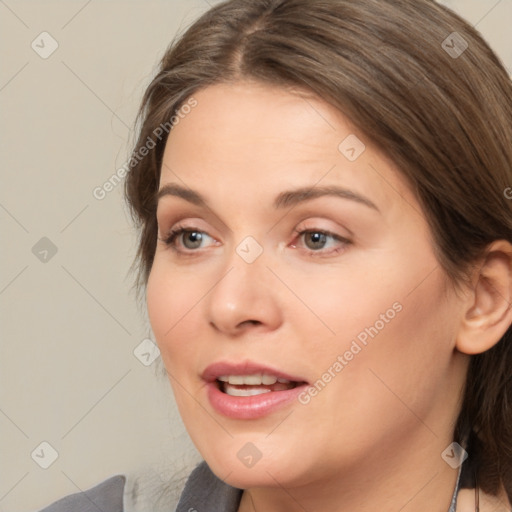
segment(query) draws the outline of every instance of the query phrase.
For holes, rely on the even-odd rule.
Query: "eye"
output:
[[[298,239],[302,239],[305,246],[309,254],[317,253],[326,254],[332,254],[339,253],[348,245],[352,242],[345,238],[325,230],[310,229],[308,230],[296,231]],[[292,242],[292,247],[296,248],[297,244]]]
[[[209,239],[213,241],[213,238],[203,231],[198,230],[200,229],[177,226],[169,232],[166,238],[160,240],[177,252],[181,252],[194,251],[198,249],[204,248]],[[187,250],[185,251],[181,251],[180,246]]]

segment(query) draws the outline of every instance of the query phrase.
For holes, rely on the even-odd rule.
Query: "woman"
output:
[[[145,290],[150,321],[186,428],[204,460],[187,481],[177,511],[239,511],[510,511],[512,498],[512,205],[512,85],[502,65],[476,31],[452,12],[430,0],[230,0],[207,11],[167,52],[144,98],[140,116],[140,134],[126,182],[127,199],[140,228],[139,263],[141,288]],[[121,510],[122,478],[97,488],[95,498],[118,493],[103,509]]]

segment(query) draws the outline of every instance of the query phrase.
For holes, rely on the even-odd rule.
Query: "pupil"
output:
[[[189,232],[188,232],[184,238],[184,245],[188,248],[190,249],[197,248],[201,245],[202,238],[202,234],[199,232],[191,231]]]
[[[311,232],[307,238],[306,239],[306,245],[311,249],[320,249],[325,245],[326,241],[326,235],[323,233],[315,232]]]

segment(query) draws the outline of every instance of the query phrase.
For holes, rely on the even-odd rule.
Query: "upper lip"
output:
[[[233,363],[221,361],[209,365],[200,376],[207,382],[212,382],[216,380],[221,376],[238,376],[259,374],[259,373],[273,376],[295,382],[306,382],[306,379],[286,373],[271,367],[250,361],[246,361],[238,363]]]

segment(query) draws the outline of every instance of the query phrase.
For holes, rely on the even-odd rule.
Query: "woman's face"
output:
[[[165,148],[157,213],[159,239],[146,293],[150,320],[184,423],[199,451],[217,475],[236,487],[295,485],[378,466],[378,461],[431,459],[433,467],[450,441],[465,369],[462,357],[454,349],[462,308],[434,254],[429,228],[417,200],[395,169],[339,112],[321,100],[254,83],[212,85],[194,95],[197,104],[174,126]]]

